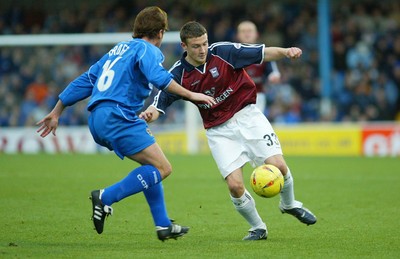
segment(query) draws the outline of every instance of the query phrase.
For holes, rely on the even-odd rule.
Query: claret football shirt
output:
[[[202,118],[204,127],[207,129],[221,124],[227,121],[237,112],[247,105],[256,103],[256,87],[253,81],[245,71],[244,68],[252,64],[259,64],[263,62],[265,45],[261,44],[245,44],[226,42],[218,42],[209,46],[207,59],[205,64],[195,67],[188,63],[185,58],[187,54],[185,51],[182,58],[174,64],[170,71],[173,75],[176,81],[189,90],[206,94],[215,98],[217,104],[211,107],[210,105],[202,103],[195,103],[199,110]],[[165,113],[166,108],[182,97],[163,91],[159,91],[152,105],[156,107],[161,113]]]

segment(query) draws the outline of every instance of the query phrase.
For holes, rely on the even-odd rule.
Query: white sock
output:
[[[280,196],[280,206],[285,209],[288,209],[296,207],[302,207],[302,203],[298,201],[295,200],[294,189],[294,185],[293,178],[291,174],[289,167],[286,174],[284,177],[284,186],[281,191]]]
[[[250,193],[246,190],[245,190],[244,194],[239,198],[235,198],[231,196],[231,199],[236,209],[246,220],[251,226],[250,232],[251,231],[257,229],[266,229],[266,225],[262,220],[257,211],[255,206],[255,202],[253,198]]]

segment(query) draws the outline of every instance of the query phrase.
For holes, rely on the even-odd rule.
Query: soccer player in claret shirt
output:
[[[44,137],[51,133],[55,135],[59,118],[64,108],[86,98],[91,97],[87,107],[90,112],[88,125],[95,142],[115,152],[122,160],[125,156],[141,165],[133,170],[122,180],[106,188],[92,191],[91,196],[93,212],[92,217],[96,231],[101,234],[103,230],[105,218],[112,213],[112,204],[139,192],[143,192],[150,207],[158,238],[163,241],[170,238],[177,238],[187,233],[189,228],[174,224],[167,215],[164,199],[163,188],[161,181],[171,174],[172,167],[148,129],[148,124],[137,116],[143,107],[145,99],[149,96],[153,86],[203,105],[212,106],[215,101],[212,97],[199,93],[192,92],[184,88],[175,81],[170,73],[161,66],[164,57],[159,48],[168,25],[166,12],[154,6],[143,9],[137,16],[134,23],[132,40],[118,43],[86,72],[71,82],[59,96],[59,100],[51,112],[38,122],[40,135]]]
[[[266,107],[266,98],[265,90],[266,84],[275,84],[279,83],[281,79],[281,75],[278,68],[277,64],[275,61],[265,62],[260,63],[252,64],[244,68],[256,85],[257,91],[256,105],[264,114]],[[240,43],[249,44],[253,44],[257,43],[259,35],[256,25],[252,22],[247,20],[239,23],[237,27],[237,38]]]
[[[252,45],[226,42],[218,42],[209,46],[206,29],[200,24],[196,22],[188,22],[180,29],[181,45],[185,51],[182,57],[170,70],[178,82],[183,86],[192,91],[205,93],[215,98],[217,104],[213,106],[206,104],[195,102],[200,112],[206,132],[210,149],[218,167],[228,186],[231,199],[236,209],[250,225],[249,233],[242,239],[247,240],[259,240],[266,239],[268,234],[267,227],[257,212],[252,195],[247,191],[243,182],[243,166],[248,162],[254,167],[265,163],[274,165],[279,168],[284,176],[284,186],[281,192],[279,207],[282,213],[287,213],[294,216],[304,224],[309,225],[316,223],[316,218],[300,201],[295,200],[293,180],[291,173],[284,159],[279,141],[269,121],[255,105],[257,91],[254,83],[246,72],[244,68],[252,64],[282,59],[283,58],[298,59],[302,53],[301,49],[294,47],[289,48],[267,47],[261,43]],[[160,90],[152,105],[138,116],[149,122],[156,120],[161,113],[165,113],[166,108],[181,97]]]

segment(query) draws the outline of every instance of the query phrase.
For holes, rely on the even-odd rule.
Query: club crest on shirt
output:
[[[219,75],[219,73],[217,67],[214,67],[209,70],[213,78],[217,78]]]
[[[209,90],[205,90],[204,93],[205,94],[209,96],[214,97],[215,93],[215,87],[213,87]]]

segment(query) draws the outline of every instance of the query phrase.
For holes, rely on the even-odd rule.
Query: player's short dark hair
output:
[[[167,13],[160,8],[156,6],[151,6],[146,8],[139,12],[135,19],[133,27],[133,38],[140,38],[147,37],[151,39],[156,38],[160,30],[168,30],[168,20]]]
[[[199,23],[195,21],[190,21],[183,25],[180,31],[180,36],[181,42],[187,43],[187,39],[193,38],[197,38],[207,33],[207,31],[205,27]]]

